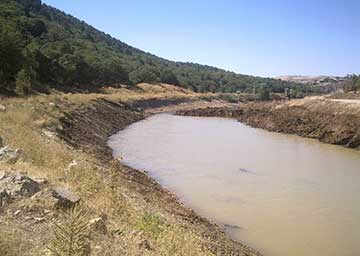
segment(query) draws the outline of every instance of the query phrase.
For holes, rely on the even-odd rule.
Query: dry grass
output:
[[[151,85],[139,84],[137,90],[131,90],[124,88],[116,89],[106,88],[102,94],[74,94],[54,93],[50,95],[39,95],[26,98],[13,98],[2,100],[0,104],[6,106],[7,110],[0,113],[0,137],[13,148],[19,148],[24,151],[21,160],[14,164],[0,163],[0,170],[10,170],[23,171],[34,177],[46,177],[51,185],[64,185],[79,194],[85,206],[89,211],[89,219],[106,213],[108,233],[92,236],[91,245],[92,255],[211,255],[202,245],[202,237],[183,227],[171,216],[165,215],[157,209],[149,209],[135,196],[127,189],[125,180],[113,170],[103,166],[91,156],[70,147],[49,132],[54,131],[59,125],[58,119],[66,113],[94,99],[102,97],[114,100],[129,101],[152,98],[174,98],[178,97],[196,99],[205,96],[196,94],[187,90],[169,85]],[[23,235],[30,237],[37,235],[32,233],[28,228],[28,233],[9,232],[5,230],[19,230],[19,226],[26,225],[14,219],[2,226],[0,237],[0,255],[35,255],[39,253],[38,248],[44,249],[48,246],[37,239],[27,241],[22,239]],[[43,237],[52,235],[50,230],[45,222],[38,233]],[[68,165],[75,160],[77,165]]]
[[[27,253],[27,249],[29,246],[26,241],[26,240],[23,239],[21,232],[14,230],[9,230],[6,228],[2,227],[1,231],[0,240],[0,255],[3,256],[10,256],[27,255],[31,255]]]

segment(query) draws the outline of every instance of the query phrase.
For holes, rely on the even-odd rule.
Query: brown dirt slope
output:
[[[323,98],[312,98],[283,102],[258,102],[241,105],[237,107],[233,107],[198,109],[187,111],[180,111],[176,114],[185,115],[230,117],[238,119],[239,121],[254,127],[282,133],[295,134],[306,137],[314,138],[326,143],[341,145],[351,148],[360,148],[360,106],[357,104],[350,104],[343,102],[339,102]]]

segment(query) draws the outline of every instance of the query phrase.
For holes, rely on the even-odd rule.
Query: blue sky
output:
[[[108,0],[100,1],[78,0],[45,0],[44,2],[76,17],[128,44],[167,59],[205,64],[245,74],[264,76],[293,75],[344,75],[352,73],[360,73],[360,1],[354,0],[286,0],[221,0],[215,1],[207,0]]]

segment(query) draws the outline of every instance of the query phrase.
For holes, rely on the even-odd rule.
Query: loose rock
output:
[[[140,241],[138,245],[140,246],[138,247],[144,250],[150,250],[152,249],[149,242],[147,241],[149,240],[143,239],[144,240]]]
[[[38,183],[33,180],[29,177],[18,173],[11,174],[4,172],[0,172],[0,207],[9,202],[12,198],[19,197],[30,197],[36,193],[40,190]]]
[[[21,196],[30,197],[36,193],[40,190],[39,185],[38,183],[29,177],[19,173],[12,174],[6,173],[2,175],[0,181],[0,190],[4,190],[4,189],[10,194],[13,196]]]
[[[6,204],[10,202],[10,196],[5,189],[1,190],[0,191],[0,208]]]
[[[67,188],[59,187],[55,187],[52,192],[52,196],[58,200],[56,204],[56,207],[65,208],[70,208],[72,207],[80,201],[80,197],[68,189]]]
[[[44,185],[48,183],[48,180],[46,178],[42,177],[35,177],[32,179],[40,185]]]
[[[0,111],[6,111],[7,108],[5,106],[1,105],[0,106]]]
[[[20,157],[22,153],[23,152],[19,149],[12,150],[9,146],[2,146],[4,147],[0,147],[0,162],[5,162],[11,164],[13,164],[17,162]]]
[[[107,230],[106,223],[107,218],[106,215],[102,215],[102,216],[93,219],[89,221],[89,225],[91,230],[98,232],[102,234],[107,234]]]

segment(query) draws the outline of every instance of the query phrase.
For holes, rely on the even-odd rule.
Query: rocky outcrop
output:
[[[13,199],[21,197],[30,197],[39,191],[40,191],[40,187],[38,183],[29,177],[19,173],[12,173],[12,174],[4,172],[0,172],[0,207],[8,203]]]

